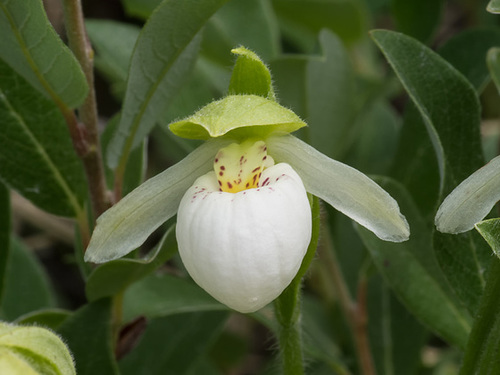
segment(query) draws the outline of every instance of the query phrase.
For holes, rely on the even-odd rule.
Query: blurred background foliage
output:
[[[492,252],[477,234],[451,236],[434,233],[433,218],[440,201],[467,175],[498,154],[500,100],[486,64],[486,53],[492,46],[500,46],[499,17],[486,12],[487,0],[230,0],[205,25],[192,69],[182,77],[179,91],[166,103],[147,143],[143,143],[130,158],[124,192],[185,157],[199,143],[174,137],[166,127],[172,120],[184,117],[226,92],[234,59],[229,50],[241,44],[256,52],[271,68],[279,102],[299,114],[310,126],[298,135],[328,156],[349,164],[374,178],[397,199],[412,228],[412,240],[403,244],[385,244],[326,205],[322,207],[322,228],[318,252],[304,283],[303,320],[307,374],[361,374],[351,330],[353,316],[366,318],[366,330],[377,374],[434,375],[456,374],[484,284],[484,278]],[[269,308],[248,316],[230,312],[190,281],[177,256],[172,232],[157,233],[144,249],[155,248],[147,260],[127,259],[102,266],[93,272],[80,260],[81,248],[74,252],[72,223],[41,212],[19,195],[12,195],[13,233],[11,251],[6,263],[0,312],[2,320],[43,324],[62,334],[76,358],[79,374],[275,374],[279,367],[276,358],[275,325]],[[114,130],[126,90],[130,59],[144,23],[161,1],[157,0],[85,0],[83,4],[89,38],[95,51],[96,88],[105,149]],[[115,354],[111,350],[113,311],[109,297],[123,290],[123,317],[127,325],[121,330]],[[60,1],[44,1],[51,22],[61,35],[64,31]],[[375,29],[394,30],[413,38],[382,32],[369,33]],[[10,192],[1,190],[3,203]],[[442,146],[441,155],[436,147],[436,139]]]

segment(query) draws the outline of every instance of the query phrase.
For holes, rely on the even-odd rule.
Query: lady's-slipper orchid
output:
[[[311,213],[306,191],[320,198],[387,241],[400,242],[409,238],[408,225],[395,200],[372,180],[357,170],[327,157],[289,133],[306,125],[297,115],[275,102],[269,71],[256,55],[242,47],[234,51],[238,56],[227,97],[209,104],[187,119],[171,124],[170,129],[174,134],[193,139],[202,139],[207,141],[180,162],[142,184],[99,218],[85,257],[87,261],[99,263],[118,258],[140,246],[152,232],[168,219],[177,214],[177,237],[180,255],[189,273],[198,284],[214,297],[235,310],[249,312],[259,309],[280,295],[297,273],[311,238]]]
[[[454,189],[445,199],[442,203],[436,215],[435,222],[437,229],[442,232],[449,233],[461,233],[470,230],[486,216],[500,199],[500,156],[497,156],[483,167],[472,174]]]

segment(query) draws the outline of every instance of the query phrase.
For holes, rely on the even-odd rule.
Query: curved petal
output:
[[[186,193],[181,202],[178,213],[176,230],[180,256],[186,268],[194,280],[217,300],[236,310],[244,313],[256,311],[278,297],[290,283],[299,269],[311,238],[312,224],[310,207],[305,188],[300,178],[288,164],[282,163],[265,170],[262,175],[262,183],[259,187],[234,193],[220,191],[214,171],[199,178]]]
[[[461,233],[472,229],[476,223],[480,222],[491,210],[494,205],[500,198],[500,156],[498,156],[483,167],[472,174],[453,190],[445,199],[442,203],[436,215],[435,222],[437,229],[442,232],[449,233]]]
[[[409,227],[405,218],[400,212],[397,202],[384,190],[372,180],[362,173],[351,167],[329,158],[295,137],[288,135],[270,137],[266,140],[269,154],[278,162],[284,161],[290,164],[301,177],[308,192],[319,197],[335,208],[371,231],[384,241],[401,242],[409,239]]]
[[[121,257],[140,246],[154,230],[171,217],[176,214],[181,198],[196,178],[210,170],[212,166],[214,157],[218,150],[229,143],[224,140],[215,140],[207,142],[198,148],[178,163],[145,182],[126,196],[119,202],[99,217],[89,245],[85,254],[85,260],[89,262],[101,263]]]

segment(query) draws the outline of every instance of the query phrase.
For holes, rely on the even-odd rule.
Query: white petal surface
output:
[[[482,168],[478,170],[466,179],[448,195],[441,205],[436,215],[435,222],[437,229],[442,232],[449,233],[461,233],[472,229],[476,223],[480,222],[491,210],[495,203],[500,200],[500,157],[499,155]]]
[[[217,300],[238,311],[246,313],[256,311],[278,297],[297,273],[311,238],[311,213],[306,191],[299,177],[289,165],[283,163],[264,170],[261,179],[261,187],[233,193],[221,192],[214,172],[210,172],[197,180],[184,196],[179,207],[176,230],[180,256],[186,268],[194,280]]]
[[[351,167],[329,158],[295,137],[288,135],[271,137],[265,141],[268,146],[268,153],[278,162],[284,161],[290,164],[301,177],[308,192],[312,193],[377,235],[380,239],[395,242],[401,242],[409,239],[409,227],[405,218],[400,212],[397,202],[384,190],[372,180],[362,173]]]
[[[119,202],[99,217],[88,248],[85,254],[85,260],[89,262],[101,263],[121,257],[143,244],[150,234],[164,222],[176,214],[182,196],[197,178],[211,169],[214,156],[220,148],[228,144],[227,140],[208,141],[178,163],[145,182],[126,196]]]

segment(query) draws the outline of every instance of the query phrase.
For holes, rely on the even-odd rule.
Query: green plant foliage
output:
[[[10,198],[10,194],[7,188],[0,182],[0,207],[5,207],[0,213],[0,249],[3,249],[0,253],[0,302],[2,301],[6,283],[11,243],[10,244],[11,221]]]
[[[487,7],[487,10],[492,13],[500,13],[500,1],[496,0],[490,0],[490,1]]]
[[[18,239],[12,238],[6,269],[3,286],[3,297],[0,304],[0,312],[2,319],[12,321],[23,315],[32,311],[44,308],[55,306],[54,291],[45,270],[40,263],[30,251]]]
[[[0,371],[2,374],[17,375],[40,375],[44,374],[65,375],[69,375],[76,374],[72,356],[60,338],[52,332],[46,329],[39,327],[29,327],[17,326],[0,322]]]
[[[55,105],[44,97],[4,63],[0,61],[0,116],[2,120],[2,136],[0,140],[0,179],[35,204],[51,213],[73,217],[81,215],[86,195],[85,180],[82,168],[74,150],[63,118]]]
[[[131,60],[127,86],[120,123],[108,149],[108,165],[113,168],[126,161],[131,150],[136,147],[151,130],[157,120],[163,112],[165,106],[176,92],[187,74],[191,71],[196,55],[200,40],[198,33],[208,19],[226,0],[211,0],[207,1],[193,0],[185,1],[174,0],[163,2],[146,24],[139,37]],[[198,9],[196,13],[190,12],[194,8]],[[165,37],[169,42],[165,43]]]
[[[435,32],[440,20],[443,4],[443,0],[412,0],[408,1],[402,0],[391,0],[392,9],[398,30],[407,35],[415,38],[423,42],[427,42]],[[417,17],[414,15],[420,15]]]
[[[112,336],[111,313],[111,300],[108,298],[104,298],[85,305],[70,316],[57,328],[57,332],[61,335],[73,354],[76,366],[77,373],[80,375],[108,375],[119,374],[113,351]]]
[[[57,103],[73,108],[81,104],[87,95],[88,89],[87,83],[84,75],[74,56],[61,40],[52,27],[44,11],[42,0],[32,0],[17,2],[2,0],[0,4],[0,50],[0,58],[5,61],[32,85]]]
[[[487,57],[487,61],[489,70],[492,78],[496,86],[498,91],[500,92],[500,48],[491,48],[488,52]]]
[[[197,367],[197,362],[201,360],[202,354],[207,351],[209,346],[219,334],[228,316],[227,312],[194,312],[192,313],[180,314],[152,320],[149,325],[139,345],[130,354],[127,358],[120,362],[120,370],[123,375],[138,375],[143,374],[160,375],[169,372],[179,374],[190,374]]]

